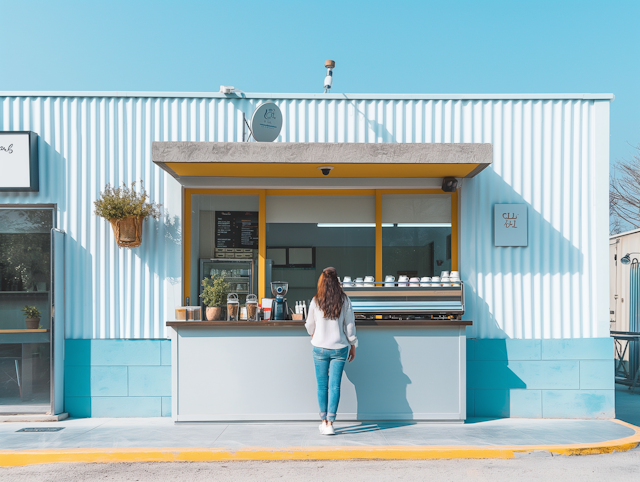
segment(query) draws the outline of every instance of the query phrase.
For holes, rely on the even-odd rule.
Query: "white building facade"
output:
[[[0,92],[0,132],[31,131],[39,135],[39,192],[0,192],[0,204],[6,209],[40,205],[55,206],[55,226],[65,232],[64,409],[74,416],[148,416],[171,415],[170,348],[165,326],[175,307],[183,304],[183,189],[177,181],[152,163],[152,141],[243,142],[243,115],[249,118],[256,107],[266,101],[277,103],[284,116],[283,130],[275,142],[359,143],[490,143],[493,148],[493,164],[473,178],[459,182],[458,267],[466,287],[466,318],[474,322],[467,330],[467,416],[480,416],[605,418],[614,416],[613,343],[609,336],[608,247],[609,109],[613,96],[606,94],[466,95],[250,94],[245,95],[156,93],[76,93]],[[109,223],[93,214],[93,203],[107,183],[114,185],[142,180],[152,200],[163,204],[163,219],[145,221],[142,246],[134,249],[117,248]],[[494,206],[498,204],[525,204],[528,212],[528,241],[525,247],[497,247],[494,238]],[[442,180],[435,175],[424,188],[436,188]]]

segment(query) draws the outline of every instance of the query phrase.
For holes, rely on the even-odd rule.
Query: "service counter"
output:
[[[166,323],[172,343],[172,414],[175,422],[232,421],[314,421],[319,419],[316,392],[316,384],[311,342],[301,321],[262,322],[186,322],[172,321]],[[441,421],[462,422],[466,417],[466,326],[471,325],[471,321],[449,320],[411,321],[378,320],[374,321],[356,321],[359,344],[354,361],[345,365],[337,420],[347,421],[388,420]]]

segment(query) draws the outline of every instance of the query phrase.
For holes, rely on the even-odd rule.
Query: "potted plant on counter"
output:
[[[131,248],[140,246],[142,235],[142,224],[145,219],[150,216],[157,219],[160,215],[160,205],[152,202],[147,202],[148,196],[141,181],[141,191],[137,192],[135,188],[136,182],[133,182],[130,187],[123,183],[122,187],[114,188],[109,184],[94,203],[95,209],[95,214],[108,220],[111,224],[118,246]]]
[[[202,281],[203,291],[200,295],[201,298],[206,307],[206,312],[205,316],[208,321],[217,321],[222,319],[222,307],[226,302],[227,296],[230,290],[230,285],[220,276],[215,275],[208,278],[204,278]]]
[[[27,329],[38,329],[40,324],[41,312],[34,306],[30,306],[26,305],[22,310],[26,318],[25,320]]]

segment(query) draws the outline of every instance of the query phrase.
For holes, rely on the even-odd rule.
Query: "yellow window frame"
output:
[[[183,188],[183,298],[184,302],[191,291],[191,208],[192,204],[191,195],[257,195],[259,199],[259,205],[258,280],[259,300],[266,296],[265,276],[266,260],[266,195],[375,195],[376,209],[375,276],[377,280],[383,280],[382,259],[382,196],[386,194],[451,194],[451,270],[458,270],[458,235],[459,231],[458,206],[458,192],[447,193],[439,189],[275,189],[205,189]]]

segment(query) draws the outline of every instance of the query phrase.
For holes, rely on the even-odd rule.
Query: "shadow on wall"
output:
[[[526,391],[527,385],[508,367],[509,361],[509,356],[505,339],[482,340],[482,344],[477,344],[472,338],[468,342],[467,379],[467,416],[485,418],[507,418],[513,416],[523,416],[518,413],[512,413],[512,403],[529,406],[531,401],[525,403],[526,398],[537,397],[534,393],[530,394]],[[520,400],[511,400],[516,395]]]
[[[94,319],[94,313],[104,312],[108,307],[99,306],[99,300],[94,300],[92,257],[89,252],[67,233],[65,240],[65,339],[75,339],[77,343],[70,346],[65,341],[65,362],[64,409],[72,417],[91,417],[91,411],[91,344],[83,338],[91,337],[90,332],[96,336],[100,334],[95,332],[99,321]],[[79,323],[70,320],[81,320]],[[82,279],[82,283],[75,282]]]
[[[585,336],[583,324],[576,330],[570,319],[592,315],[573,308],[585,306],[582,297],[574,294],[576,280],[562,279],[561,275],[583,273],[584,254],[556,229],[499,175],[490,166],[475,178],[464,180],[461,192],[461,211],[462,227],[460,245],[470,247],[460,251],[460,267],[465,286],[466,319],[474,320],[474,327],[467,331],[468,335],[480,338],[547,338],[552,336],[573,337]],[[494,204],[526,204],[528,208],[528,247],[494,247]],[[571,219],[571,229],[575,231],[575,223],[591,221]],[[545,209],[554,199],[544,199]],[[560,217],[558,223],[569,223],[567,219]],[[551,308],[562,311],[550,312]]]
[[[49,197],[42,202],[55,202],[59,213],[63,213],[67,211],[67,198],[68,194],[67,177],[67,161],[60,152],[56,151],[50,144],[43,140],[43,136],[38,136],[39,142],[38,146],[40,162],[40,194]],[[56,227],[61,228],[60,224]],[[47,189],[44,192],[43,188]],[[29,192],[24,194],[29,195]]]
[[[374,414],[391,413],[397,414],[406,419],[411,419],[413,412],[407,399],[407,386],[412,383],[409,377],[404,373],[401,361],[399,346],[393,335],[376,337],[375,343],[362,343],[356,351],[356,359],[352,362],[345,365],[345,374],[355,387],[357,402],[357,416],[359,420],[380,418]]]
[[[158,255],[164,258],[161,269],[155,271],[162,278],[166,278],[173,284],[173,282],[180,282],[182,270],[181,261],[182,257],[181,244],[182,233],[181,228],[180,217],[172,213],[167,207],[162,207],[163,212],[162,217],[158,219],[148,218],[143,228],[143,248],[145,233],[150,242],[146,249],[133,251],[140,257],[142,262],[146,262],[157,261]],[[147,263],[151,266],[159,266],[155,263]]]

